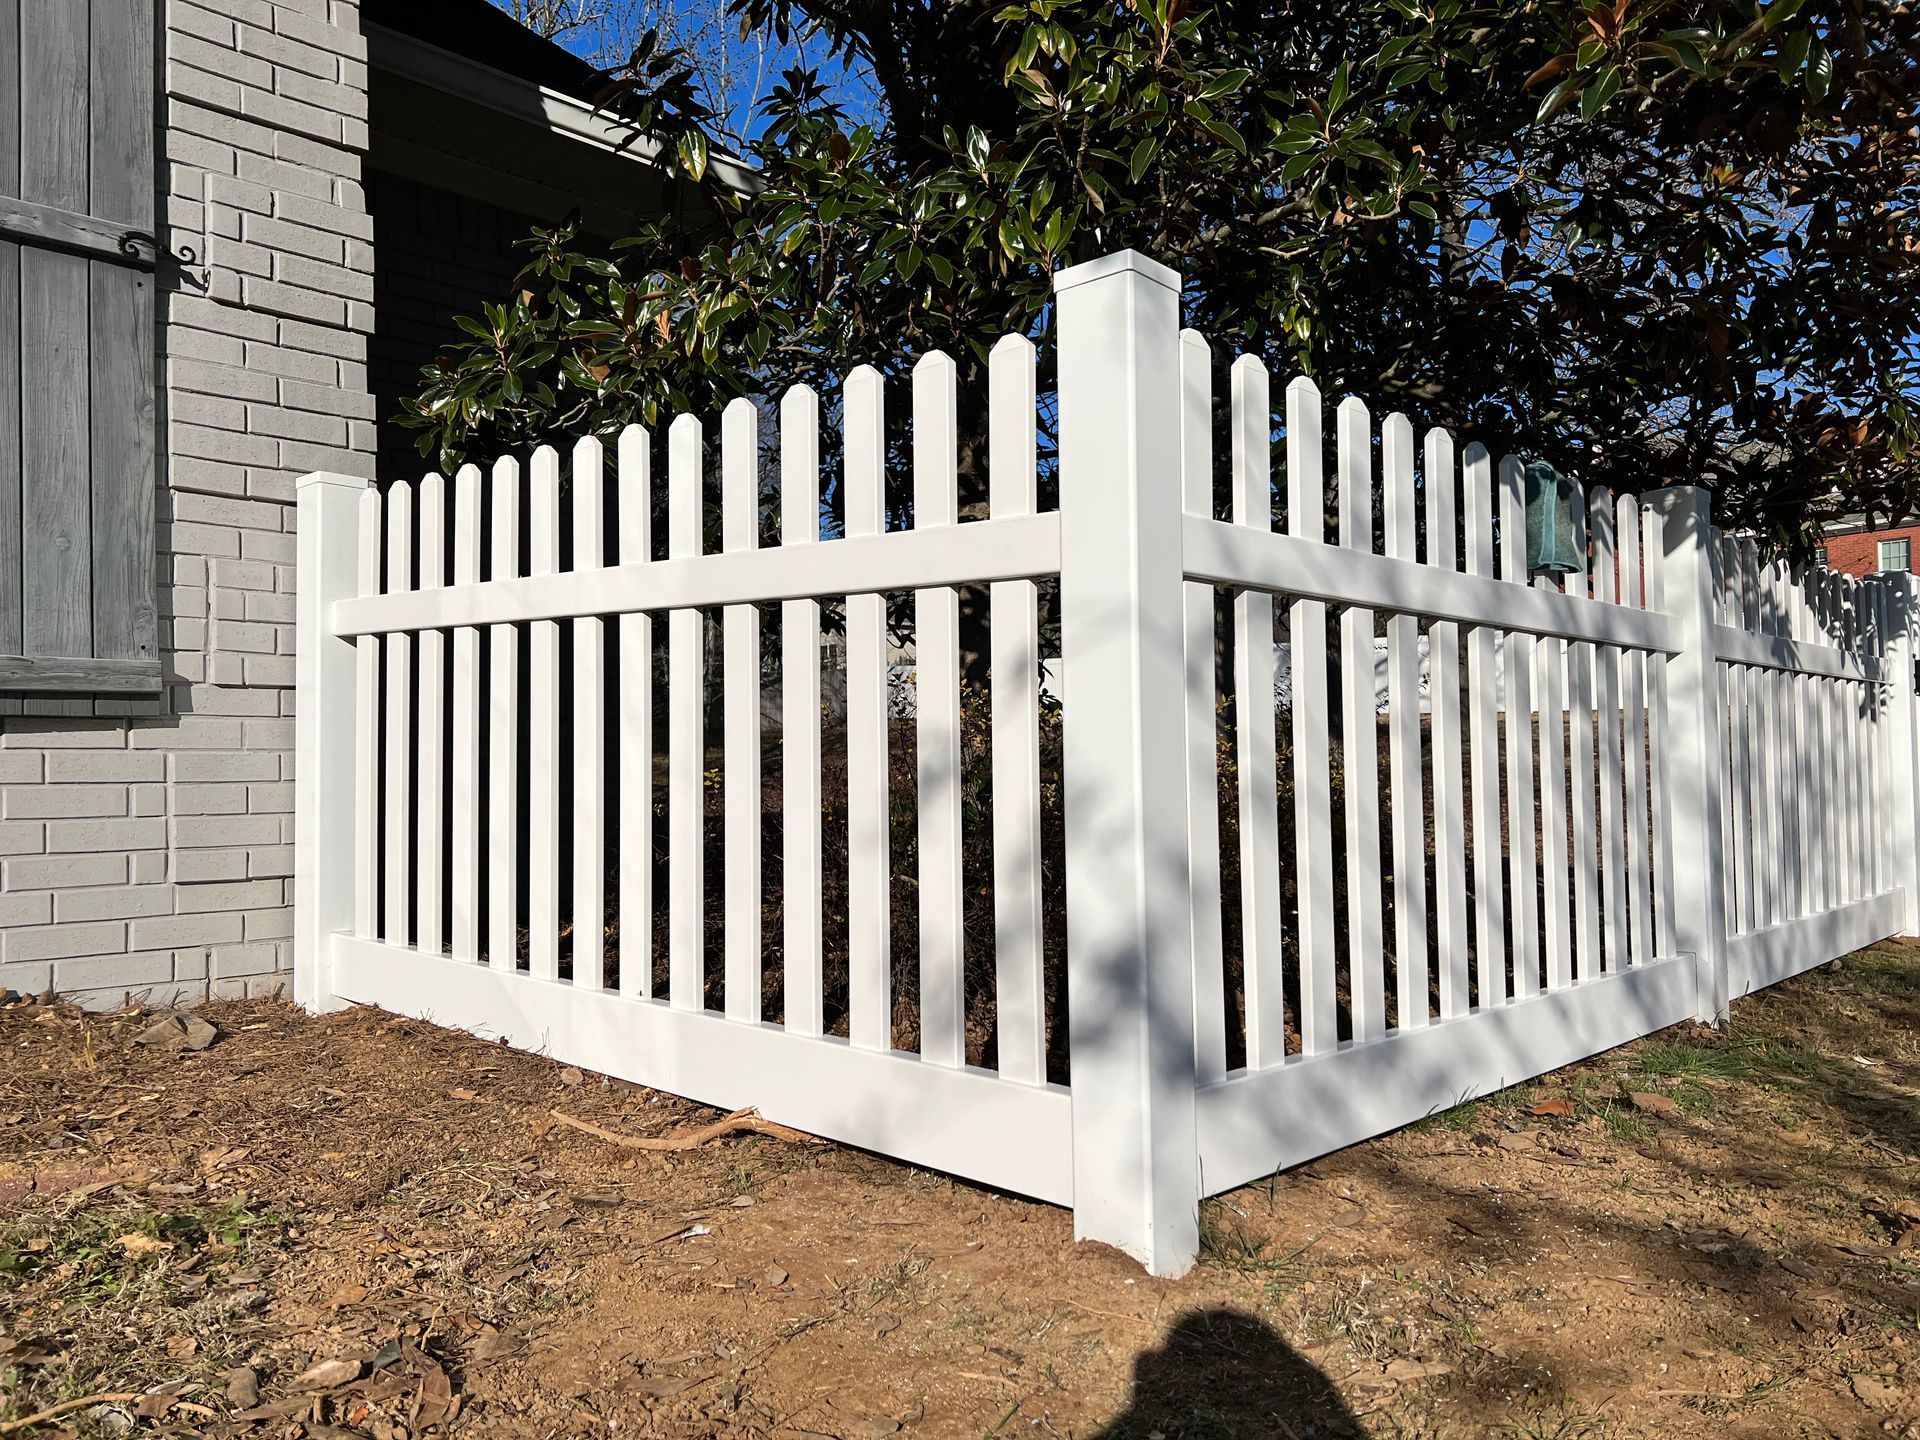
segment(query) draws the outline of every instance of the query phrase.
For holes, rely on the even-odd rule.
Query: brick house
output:
[[[458,311],[499,296],[517,265],[510,241],[577,207],[591,230],[608,236],[664,200],[667,179],[648,148],[594,110],[592,69],[476,0],[0,0],[0,988],[59,991],[105,1006],[136,993],[161,1004],[280,987],[291,965],[294,479],[312,469],[364,476],[417,469],[409,435],[383,423]]]
[[[1825,565],[1830,570],[1856,576],[1862,576],[1889,571],[1913,572],[1916,553],[1920,548],[1920,522],[1885,528],[1872,528],[1856,517],[1830,525],[1826,528],[1823,546]]]

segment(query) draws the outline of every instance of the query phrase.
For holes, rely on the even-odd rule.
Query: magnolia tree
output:
[[[674,204],[637,234],[594,249],[567,226],[534,234],[518,289],[462,324],[408,406],[423,452],[443,464],[693,410],[807,381],[827,394],[854,363],[898,373],[934,347],[962,365],[962,503],[984,498],[982,368],[995,338],[1021,331],[1043,344],[1053,271],[1122,246],[1140,249],[1183,273],[1187,316],[1226,357],[1248,350],[1342,392],[1622,489],[1705,482],[1723,513],[1792,548],[1822,513],[1913,508],[1920,338],[1920,21],[1911,5],[1855,0],[1477,5],[1451,0],[1070,3],[886,0],[731,0],[743,28],[783,42],[804,31],[831,60],[784,75],[744,151],[762,182],[751,194],[723,184],[711,165],[713,116],[678,58],[650,38],[609,81],[605,103],[667,143],[677,171]],[[836,104],[842,63],[870,76],[871,105]]]

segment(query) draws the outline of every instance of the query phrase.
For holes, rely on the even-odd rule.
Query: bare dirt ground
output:
[[[554,1109],[629,1136],[663,1135],[716,1118],[709,1110],[430,1026],[363,1010],[314,1019],[276,1002],[213,1007],[220,1038],[201,1052],[135,1043],[153,1016],[99,1016],[20,1000],[0,1012],[0,1435],[420,1436],[1149,1437],[1920,1437],[1920,947],[1882,947],[1737,1004],[1728,1032],[1672,1031],[1208,1204],[1203,1263],[1183,1281],[1153,1281],[1115,1252],[1072,1244],[1070,1215],[842,1148],[739,1135],[676,1154],[633,1153],[554,1121]]]

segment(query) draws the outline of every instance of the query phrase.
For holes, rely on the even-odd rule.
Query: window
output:
[[[1884,571],[1908,572],[1911,568],[1911,538],[1878,541],[1877,550],[1877,570]]]

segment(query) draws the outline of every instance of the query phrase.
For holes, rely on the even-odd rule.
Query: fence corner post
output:
[[[1708,492],[1697,486],[1675,486],[1651,492],[1645,502],[1662,516],[1663,542],[1658,605],[1676,623],[1678,650],[1666,664],[1663,768],[1674,907],[1673,930],[1678,951],[1692,956],[1696,969],[1697,1017],[1718,1026],[1728,1020],[1730,1004],[1725,873],[1721,822],[1721,748],[1724,730],[1718,662],[1713,641],[1715,595],[1711,561],[1713,533]]]
[[[335,1009],[344,1003],[332,992],[331,935],[352,928],[354,913],[355,646],[332,632],[330,616],[334,601],[357,593],[360,502],[369,485],[365,479],[330,473],[310,473],[296,480],[295,850],[294,865],[294,991],[297,1004],[313,1012]]]
[[[1064,677],[1065,827],[1076,1238],[1112,1244],[1163,1277],[1183,1274],[1197,1257],[1199,1200],[1185,724],[1178,274],[1128,250],[1069,268],[1055,276],[1058,335],[1062,650]]]
[[[1880,577],[1885,585],[1885,646],[1881,659],[1889,697],[1888,776],[1894,883],[1905,891],[1900,934],[1920,937],[1920,698],[1915,695],[1915,630],[1920,617],[1913,575],[1888,572]]]

